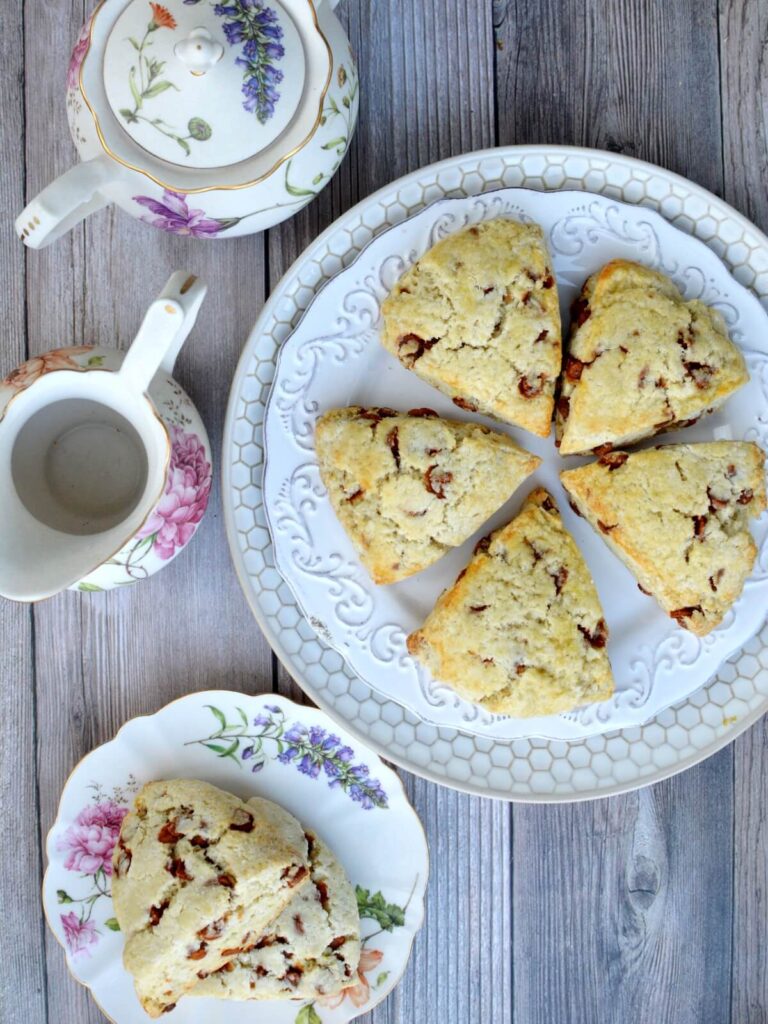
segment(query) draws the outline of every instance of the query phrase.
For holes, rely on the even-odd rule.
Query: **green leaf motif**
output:
[[[132,66],[129,75],[129,86],[135,103],[137,108],[141,106],[142,98],[136,82],[136,68]]]
[[[86,582],[82,582],[78,584],[78,590],[84,592],[103,592],[103,588],[95,584]]]
[[[114,932],[119,932],[120,928],[119,924],[116,918],[113,917],[108,919],[104,922],[105,926]]]
[[[188,144],[184,139],[180,137],[176,137],[176,140],[179,145],[185,152],[188,157],[192,153]]]
[[[235,739],[230,745],[219,754],[220,757],[229,757],[238,749],[239,745],[239,739]]]
[[[62,889],[58,889],[57,894],[58,904],[69,904],[73,902],[72,898],[68,895],[66,891]]]
[[[125,119],[129,123],[138,123],[138,119],[135,115],[130,109],[126,108],[121,108],[119,112]]]
[[[239,715],[244,726],[248,727],[248,719],[243,709],[238,706],[236,709]]]
[[[372,895],[368,889],[364,889],[358,885],[356,889],[356,893],[359,915],[376,921],[383,930],[391,932],[395,927],[403,927],[405,920],[405,913],[404,909],[394,904],[387,903],[380,890]]]
[[[383,971],[379,973],[376,979],[374,988],[379,988],[387,979],[390,973],[389,971]]]
[[[227,724],[225,714],[215,706],[209,705],[204,706],[209,709],[216,719],[220,727],[218,731],[214,736],[219,735],[226,729]]]
[[[308,1004],[301,1009],[296,1017],[295,1024],[322,1024],[322,1020],[314,1008],[314,1004]]]
[[[148,99],[152,98],[162,93],[171,88],[178,90],[178,87],[169,81],[168,80],[157,82],[145,91],[143,98]]]
[[[322,180],[324,176],[323,172],[319,172],[312,180],[312,184],[315,185],[319,184]]]
[[[346,136],[340,136],[335,138],[324,144],[321,148],[325,150],[329,150],[341,145],[345,145],[347,140]]]
[[[141,48],[140,45],[136,39],[132,37],[128,37],[128,40],[135,50],[140,52]]]
[[[99,367],[103,365],[105,357],[103,356],[94,355],[88,359],[87,364],[89,367],[92,366]]]

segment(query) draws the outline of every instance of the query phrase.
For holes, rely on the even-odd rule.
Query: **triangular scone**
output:
[[[758,446],[749,442],[719,441],[708,443],[666,446],[629,454],[615,450],[603,456],[600,461],[562,473],[561,478],[576,507],[635,575],[642,590],[656,598],[666,612],[682,626],[701,637],[716,627],[740,593],[754,563],[756,548],[748,527],[750,518],[759,516],[766,508],[764,454]]]
[[[561,454],[585,453],[604,446],[623,445],[686,424],[722,403],[749,379],[742,354],[729,338],[721,313],[699,301],[685,302],[673,282],[664,275],[632,262],[615,260],[588,279],[572,308],[571,331],[557,405],[556,430]]]
[[[606,649],[608,633],[596,589],[578,547],[563,526],[556,504],[544,489],[537,489],[528,497],[516,519],[478,544],[473,558],[451,588],[443,593],[421,629],[408,636],[408,650],[427,666],[436,679],[453,687],[459,695],[493,712],[520,718],[564,712],[584,703],[607,699],[615,688]]]
[[[136,796],[134,809],[124,818],[113,859],[112,896],[117,919],[125,938],[123,964],[133,976],[138,997],[146,1013],[153,1018],[169,1011],[198,981],[200,972],[215,971],[262,934],[309,881],[308,845],[302,826],[286,811],[265,799],[246,803],[232,795],[201,781],[183,779],[148,783]]]
[[[540,226],[501,218],[460,231],[437,243],[400,279],[382,306],[383,319],[382,344],[409,369],[451,397],[459,407],[481,412],[520,426],[537,435],[546,437],[551,429],[556,381],[561,365],[561,329],[556,283]]]
[[[360,923],[355,893],[342,868],[330,849],[312,831],[306,830],[310,860],[310,883],[296,896],[266,933],[258,938],[251,949],[245,950],[217,971],[203,978],[191,991],[191,995],[240,1000],[267,999],[310,999],[332,996],[354,983],[360,956]]]
[[[392,583],[426,568],[481,527],[541,461],[516,445],[509,437],[478,424],[440,419],[432,410],[423,409],[404,414],[389,409],[350,407],[325,413],[316,424],[315,443],[321,474],[333,507],[375,583]]]

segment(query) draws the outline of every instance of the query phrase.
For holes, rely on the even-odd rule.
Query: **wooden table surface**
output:
[[[101,211],[48,250],[27,252],[14,236],[12,220],[28,199],[76,160],[63,109],[67,59],[91,0],[3,0],[0,16],[1,95],[0,378],[30,354],[83,341],[122,346],[130,341],[146,306],[172,269],[188,265],[212,285],[197,327],[180,360],[179,379],[200,407],[218,453],[231,377],[244,340],[271,287],[310,240],[348,207],[398,175],[452,154],[505,143],[563,142],[626,152],[675,170],[725,198],[765,230],[768,224],[768,2],[755,0],[343,0],[339,10],[360,63],[361,106],[356,138],[334,181],[308,209],[270,233],[226,242],[187,241],[152,231],[118,211]],[[405,783],[427,830],[432,858],[427,917],[403,984],[365,1020],[370,1024],[637,1024],[761,1024],[768,1021],[768,823],[768,731],[764,720],[711,760],[654,788],[594,803],[550,808],[506,805],[458,794],[407,775]],[[218,487],[195,542],[168,569],[137,587],[106,594],[65,594],[32,608],[0,601],[0,831],[3,920],[0,1019],[5,1024],[88,1024],[104,1020],[87,993],[68,976],[62,951],[45,926],[39,900],[45,842],[65,779],[78,760],[133,716],[150,713],[185,693],[212,687],[300,694],[276,663],[248,610],[229,559]]]

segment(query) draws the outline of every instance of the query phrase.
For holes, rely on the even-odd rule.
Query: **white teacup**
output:
[[[55,350],[25,362],[0,383],[0,595],[25,602],[41,599],[68,588],[90,591],[105,590],[144,579],[169,562],[192,539],[207,505],[211,484],[211,451],[205,427],[189,398],[171,376],[173,364],[196,319],[207,288],[192,275],[178,271],[150,307],[129,352],[86,346]]]

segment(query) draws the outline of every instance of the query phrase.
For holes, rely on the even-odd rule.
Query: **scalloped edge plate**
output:
[[[48,863],[42,886],[43,909],[51,931],[65,950],[67,965],[74,978],[88,988],[100,1009],[115,1024],[144,1024],[148,1020],[135,995],[132,979],[121,963],[122,941],[109,894],[111,857],[122,817],[139,787],[152,779],[180,777],[203,779],[246,798],[258,794],[281,804],[329,843],[357,887],[364,949],[357,978],[342,996],[327,1000],[242,1002],[203,998],[182,999],[169,1019],[182,1024],[205,1024],[223,1012],[233,1024],[345,1024],[382,1002],[400,980],[409,960],[413,941],[424,920],[424,899],[430,867],[426,835],[397,775],[377,757],[318,710],[273,694],[250,695],[221,690],[199,692],[176,700],[154,714],[129,720],[112,740],[96,748],[79,762],[64,785],[56,818],[46,840]],[[387,924],[365,912],[373,903],[375,912],[388,911]]]
[[[263,414],[278,347],[291,333],[318,287],[351,261],[372,236],[435,200],[448,195],[475,194],[493,188],[578,189],[648,206],[708,244],[720,256],[737,281],[753,290],[768,308],[768,238],[727,203],[679,175],[627,156],[576,147],[538,145],[504,147],[455,156],[408,174],[357,204],[315,239],[279,282],[258,318],[246,344],[234,378],[226,417],[222,466],[225,524],[237,574],[257,621],[288,671],[320,706],[390,760],[422,777],[469,793],[525,802],[559,802],[599,798],[656,782],[709,757],[750,726],[768,709],[768,628],[764,630],[706,686],[644,726],[574,742],[537,740],[491,741],[461,731],[430,726],[374,692],[345,667],[340,656],[319,642],[275,569],[261,491]]]

